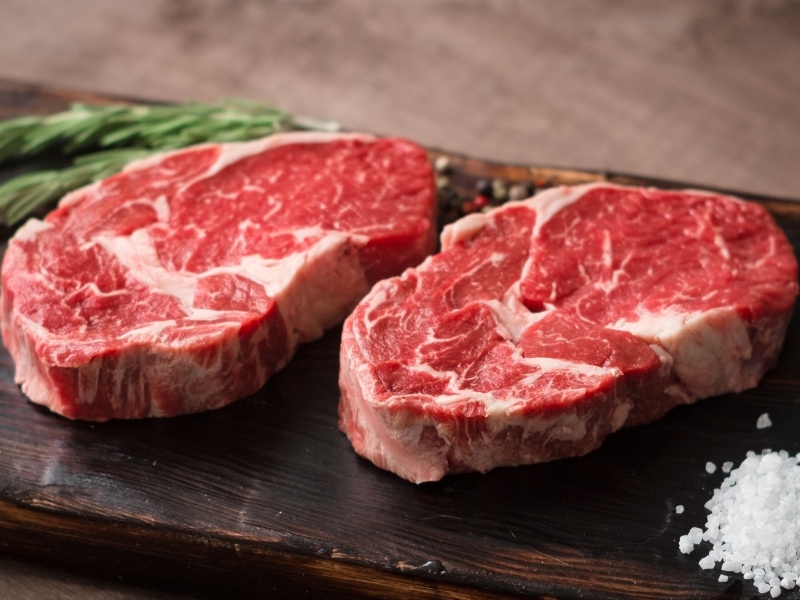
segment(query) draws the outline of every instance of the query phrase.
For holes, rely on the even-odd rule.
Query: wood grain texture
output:
[[[301,348],[294,360],[253,396],[214,412],[171,419],[97,424],[68,421],[29,403],[13,383],[13,365],[5,350],[0,348],[0,550],[17,557],[35,558],[192,592],[229,593],[241,598],[270,596],[405,598],[488,598],[687,599],[747,596],[739,580],[717,583],[717,571],[701,571],[698,552],[687,557],[678,551],[677,538],[705,521],[704,504],[724,475],[705,473],[705,462],[741,461],[747,451],[768,448],[800,452],[800,323],[794,319],[780,362],[757,389],[678,408],[655,424],[618,432],[588,456],[528,467],[498,469],[486,475],[451,476],[440,482],[415,486],[358,458],[337,428],[339,329]],[[454,169],[453,181],[466,195],[477,178],[500,176],[513,180],[543,178],[563,182],[606,179],[648,184],[648,179],[612,174],[504,165],[448,154]],[[0,104],[9,112],[25,112],[30,103],[44,110],[56,109],[73,95],[6,83],[0,84]],[[761,198],[773,211],[798,251],[800,247],[800,204]],[[758,431],[754,425],[762,412],[769,412],[774,426]],[[679,503],[687,509],[681,516],[673,510]],[[20,93],[27,99],[9,109]]]

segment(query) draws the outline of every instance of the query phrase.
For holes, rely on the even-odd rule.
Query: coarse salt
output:
[[[771,427],[772,423],[768,413],[763,413],[758,417],[756,425],[757,429],[763,429]]]
[[[724,463],[723,472],[731,472],[705,505],[710,512],[707,518],[706,529],[694,528],[679,540],[679,549],[688,555],[700,541],[711,542],[712,550],[698,562],[703,569],[710,569],[721,561],[721,570],[743,574],[743,578],[751,581],[760,593],[778,597],[783,589],[794,589],[800,571],[800,455],[789,455],[786,451],[774,452],[765,449],[760,455],[750,451],[738,469],[726,469],[729,463]]]

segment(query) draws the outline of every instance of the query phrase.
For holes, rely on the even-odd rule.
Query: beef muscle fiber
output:
[[[418,263],[435,248],[435,188],[433,174],[424,151],[410,142],[351,134],[288,133],[246,143],[202,145],[149,158],[129,165],[123,173],[69,194],[44,221],[30,220],[11,240],[2,266],[2,336],[16,364],[16,380],[30,399],[68,417],[91,420],[175,415],[217,408],[256,391],[269,376],[288,361],[298,344],[320,336],[323,330],[342,320],[374,282]]]
[[[797,292],[797,264],[788,241],[762,206],[705,192],[677,192],[594,184],[548,190],[524,202],[510,203],[487,214],[468,216],[443,230],[442,252],[398,277],[378,282],[345,322],[341,352],[339,424],[359,454],[413,482],[436,480],[446,474],[537,462],[584,454],[598,447],[605,436],[623,426],[650,422],[674,407],[700,398],[753,387],[777,359]]]

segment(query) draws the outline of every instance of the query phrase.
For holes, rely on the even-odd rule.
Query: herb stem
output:
[[[0,185],[0,220],[9,225],[19,222],[39,207],[58,199],[70,191],[118,172],[129,162],[154,152],[175,149],[198,143],[244,141],[290,130],[313,130],[336,131],[337,123],[305,117],[294,117],[288,112],[248,100],[229,99],[217,104],[189,103],[174,105],[107,105],[99,106],[75,103],[67,111],[45,116],[27,116],[0,122],[0,162],[13,157],[31,158],[56,149],[66,155],[75,157],[72,165],[63,169],[30,172],[12,178]]]

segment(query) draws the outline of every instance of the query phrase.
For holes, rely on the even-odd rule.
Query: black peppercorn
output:
[[[484,196],[488,198],[493,198],[493,187],[491,181],[487,179],[479,179],[476,183],[476,190],[478,194]]]

